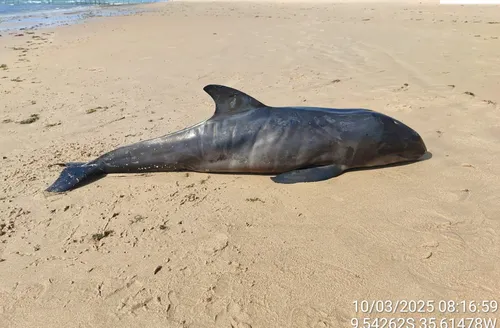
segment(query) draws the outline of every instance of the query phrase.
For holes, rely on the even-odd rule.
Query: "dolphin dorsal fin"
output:
[[[262,107],[266,107],[267,106],[250,96],[238,90],[221,85],[210,84],[204,87],[204,91],[208,93],[214,101],[216,105],[214,116],[226,114],[227,115],[235,114]]]

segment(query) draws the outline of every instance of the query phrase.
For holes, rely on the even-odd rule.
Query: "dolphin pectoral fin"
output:
[[[238,90],[221,85],[210,84],[204,87],[204,91],[209,94],[214,101],[216,106],[214,116],[225,114],[235,114],[267,106],[254,98]]]
[[[284,184],[290,184],[304,182],[314,182],[326,180],[337,176],[341,174],[343,170],[340,165],[330,165],[310,168],[304,169],[295,170],[283,173],[271,178],[274,182]]]

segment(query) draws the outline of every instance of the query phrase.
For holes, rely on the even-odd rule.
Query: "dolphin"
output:
[[[427,151],[426,146],[418,133],[400,121],[378,112],[362,108],[340,109],[316,107],[276,107],[268,106],[241,91],[223,85],[209,84],[203,90],[215,101],[215,113],[207,120],[173,133],[118,148],[86,163],[67,163],[57,180],[45,190],[49,192],[66,192],[107,174],[124,173],[185,171],[274,175],[271,179],[275,182],[284,184],[321,181],[335,177],[349,169],[374,167],[419,160]]]

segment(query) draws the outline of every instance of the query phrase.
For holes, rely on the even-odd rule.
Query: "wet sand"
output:
[[[92,5],[80,6],[72,4],[68,5],[46,4],[42,4],[38,6],[28,5],[18,7],[14,6],[12,9],[7,4],[0,8],[0,34],[8,34],[16,31],[41,29],[78,24],[94,17],[107,17],[136,14],[144,12],[144,6],[131,4],[115,5]],[[12,12],[6,12],[7,7]]]
[[[439,313],[439,300],[471,301],[500,300],[500,110],[500,29],[500,12],[486,6],[440,6],[429,3],[253,3],[249,2],[207,3],[176,2],[144,6],[155,11],[129,16],[92,19],[83,24],[0,35],[0,109],[0,327],[351,327],[351,319],[376,318],[500,318],[500,313],[462,314]],[[70,161],[87,161],[116,147],[172,132],[212,116],[215,105],[202,88],[211,82],[235,87],[268,104],[369,108],[391,115],[420,132],[433,158],[411,165],[345,173],[338,178],[314,184],[277,185],[266,176],[251,176],[178,173],[111,175],[64,195],[47,195],[42,191],[56,179],[62,169],[53,164]],[[372,314],[355,313],[354,300],[421,300],[435,303],[432,313],[414,313]]]

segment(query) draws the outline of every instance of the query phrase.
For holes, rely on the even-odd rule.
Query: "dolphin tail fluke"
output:
[[[71,190],[76,188],[82,184],[87,182],[104,174],[103,169],[96,164],[76,163],[67,163],[65,167],[58,178],[51,186],[46,189],[46,191],[51,192],[63,192]]]

